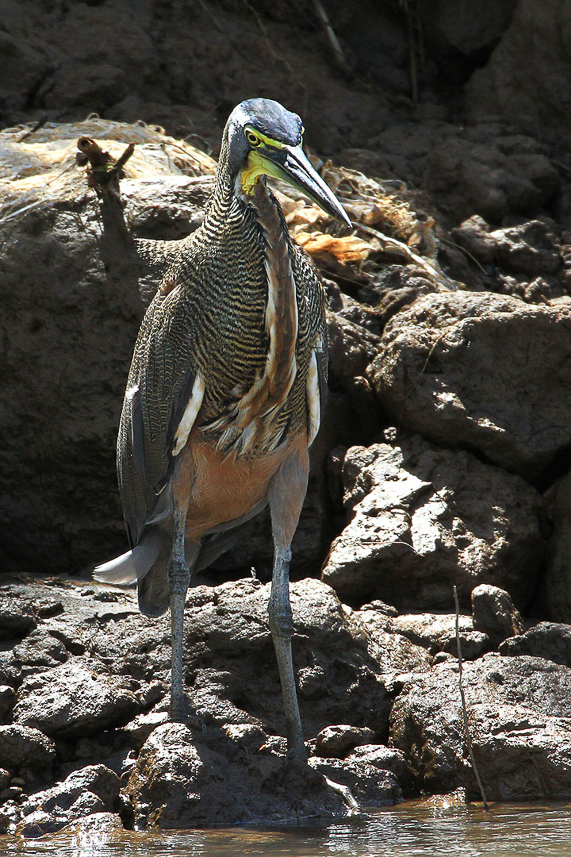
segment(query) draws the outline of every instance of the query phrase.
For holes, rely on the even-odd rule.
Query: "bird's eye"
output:
[[[248,142],[251,146],[255,147],[261,145],[261,140],[254,132],[250,130],[246,130],[245,134]]]

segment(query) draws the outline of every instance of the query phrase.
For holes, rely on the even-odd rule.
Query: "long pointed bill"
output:
[[[270,169],[267,169],[268,174],[276,176],[304,193],[327,213],[342,221],[348,226],[352,226],[350,219],[333,193],[316,171],[300,146],[283,146],[283,148],[271,150],[266,149],[263,153],[264,160]]]

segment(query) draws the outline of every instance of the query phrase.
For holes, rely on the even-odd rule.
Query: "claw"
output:
[[[360,813],[360,806],[352,794],[348,786],[347,786],[334,782],[324,775],[322,775],[328,787],[334,792],[340,796],[352,815]]]

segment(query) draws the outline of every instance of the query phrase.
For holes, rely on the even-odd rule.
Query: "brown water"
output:
[[[363,817],[349,822],[320,827],[214,829],[150,834],[129,832],[111,837],[63,835],[22,842],[14,838],[0,837],[0,857],[54,855],[58,857],[233,857],[238,854],[247,857],[382,857],[478,857],[482,855],[536,855],[540,857],[571,857],[571,804],[533,805],[493,805],[489,815],[477,806],[430,807],[427,803],[408,803],[372,811]]]

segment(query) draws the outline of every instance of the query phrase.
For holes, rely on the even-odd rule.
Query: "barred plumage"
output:
[[[307,486],[308,448],[318,428],[326,376],[325,302],[322,285],[308,258],[290,238],[280,205],[266,186],[264,175],[275,175],[299,187],[326,210],[349,223],[339,203],[308,162],[301,148],[301,120],[275,102],[258,99],[237,106],[226,126],[213,196],[200,229],[180,243],[176,263],[171,265],[144,318],[135,347],[120,424],[117,461],[122,502],[132,551],[97,570],[97,578],[122,584],[137,579],[140,608],[149,615],[160,615],[171,604],[173,636],[172,717],[183,717],[182,654],[182,612],[191,569],[204,567],[229,546],[247,521],[270,505],[275,550],[270,618],[282,683],[290,752],[298,759],[305,758],[291,662],[291,616],[287,583],[290,547]]]

